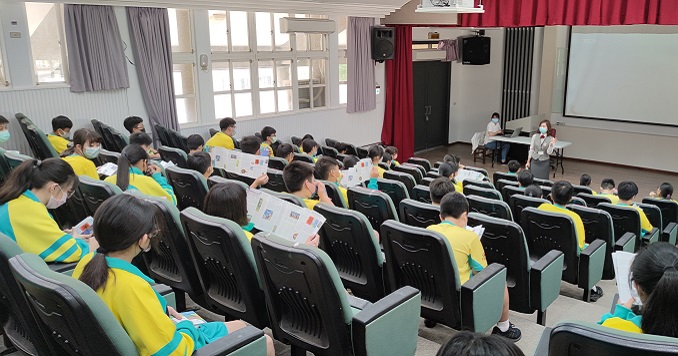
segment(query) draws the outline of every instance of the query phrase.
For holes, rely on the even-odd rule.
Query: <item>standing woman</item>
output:
[[[80,176],[84,175],[96,180],[100,180],[97,172],[96,167],[92,160],[98,157],[102,140],[101,136],[94,131],[83,128],[76,131],[73,136],[72,145],[60,155],[64,160],[71,165],[76,175]]]
[[[533,135],[528,155],[528,159],[526,166],[532,173],[535,178],[544,179],[548,179],[550,171],[550,156],[553,152],[554,146],[557,141],[555,137],[551,136],[551,124],[549,120],[542,120],[539,125],[539,133]]]

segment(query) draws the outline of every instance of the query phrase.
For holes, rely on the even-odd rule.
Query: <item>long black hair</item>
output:
[[[203,206],[204,213],[211,215],[228,219],[242,226],[248,225],[247,210],[247,196],[245,188],[235,183],[228,182],[218,184],[212,187],[205,198]]]
[[[666,242],[657,242],[650,245],[638,253],[631,266],[631,278],[640,288],[639,293],[643,303],[642,310],[641,328],[644,333],[672,337],[678,337],[678,306],[676,302],[678,298],[678,248]]]
[[[85,155],[84,154],[85,149],[85,145],[88,141],[91,143],[97,142],[101,144],[102,142],[102,137],[97,133],[95,131],[83,128],[74,131],[72,143],[69,144],[69,148],[64,151],[60,156],[65,157],[69,156],[75,153],[75,149],[77,145],[81,145],[81,154]]]
[[[135,244],[146,234],[150,234],[158,228],[156,219],[157,209],[151,204],[140,198],[127,194],[122,194],[107,199],[97,210],[94,216],[93,232],[101,248],[84,268],[79,280],[86,284],[95,291],[105,286],[108,279],[108,265],[105,257],[109,252],[123,251]]]
[[[121,190],[126,191],[129,185],[130,168],[142,160],[147,160],[149,157],[148,153],[138,144],[130,144],[123,149],[118,160],[118,167],[117,171],[116,184]]]
[[[49,158],[42,161],[38,160],[29,160],[22,163],[11,172],[5,183],[0,190],[0,205],[4,204],[12,200],[17,198],[27,190],[35,188],[41,189],[49,182],[54,182],[62,186],[67,185],[71,183],[74,188],[79,184],[79,180],[72,167],[66,162],[58,158]]]

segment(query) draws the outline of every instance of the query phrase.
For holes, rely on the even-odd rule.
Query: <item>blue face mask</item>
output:
[[[100,147],[87,147],[84,152],[84,156],[89,159],[93,159],[97,157],[98,156],[100,151]]]
[[[2,130],[4,131],[0,131],[0,143],[4,143],[8,141],[10,138],[10,132],[7,130]]]
[[[499,119],[497,118],[492,118],[491,121],[496,124],[497,123],[499,122]]]
[[[540,133],[545,134],[547,132],[547,128],[541,127],[539,127],[539,129]]]

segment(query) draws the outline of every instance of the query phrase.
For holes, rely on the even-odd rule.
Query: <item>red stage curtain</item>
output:
[[[459,24],[463,27],[510,27],[560,25],[622,25],[643,24],[678,25],[678,1],[674,0],[484,0],[485,14],[459,14]]]
[[[395,26],[395,59],[386,61],[385,71],[386,75],[386,97],[384,118],[382,128],[381,139],[384,144],[397,147],[399,152],[398,156],[400,161],[404,161],[413,156],[414,152],[414,124],[413,101],[412,54],[412,26]]]

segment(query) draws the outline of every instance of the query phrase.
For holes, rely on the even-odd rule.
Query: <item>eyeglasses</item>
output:
[[[71,198],[75,193],[75,190],[72,190],[68,192],[65,192],[67,195],[67,199]],[[63,193],[64,191],[62,187],[61,186],[57,184],[57,188],[58,186],[59,188]]]

